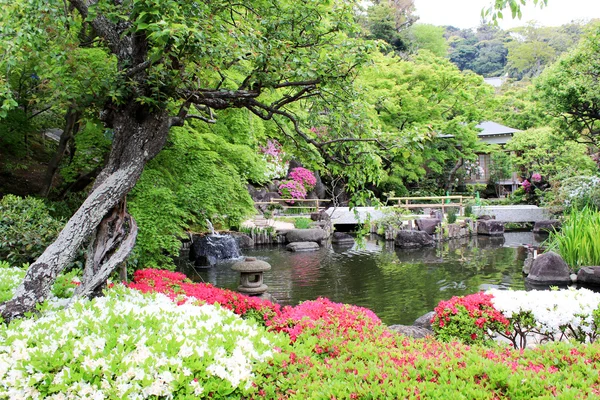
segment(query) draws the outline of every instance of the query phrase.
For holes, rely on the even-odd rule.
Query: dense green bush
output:
[[[245,217],[254,212],[253,203],[246,188],[247,179],[258,180],[264,175],[263,162],[249,145],[233,144],[204,127],[200,128],[187,127],[172,130],[168,144],[160,154],[147,165],[142,176],[128,197],[128,205],[139,226],[139,235],[130,264],[135,269],[146,267],[173,267],[172,257],[177,255],[180,247],[180,240],[188,230],[201,231],[207,228],[207,219],[220,228],[238,227]]]
[[[0,202],[0,257],[15,265],[34,261],[44,250],[48,245],[52,243],[64,225],[63,221],[51,217],[48,209],[43,201],[30,197],[21,198],[13,195],[6,195]]]
[[[313,221],[309,218],[301,217],[297,217],[299,218],[295,218],[294,223],[295,228],[300,229],[306,229],[310,228]]]

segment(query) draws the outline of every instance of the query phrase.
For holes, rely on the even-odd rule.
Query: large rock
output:
[[[433,336],[433,331],[425,328],[416,326],[396,325],[392,325],[387,328],[402,335],[411,337],[419,339],[420,338],[424,338],[428,336]]]
[[[441,220],[436,218],[422,218],[416,220],[416,224],[419,231],[423,231],[428,233],[429,235],[433,235],[436,231],[437,227],[441,225]]]
[[[504,234],[504,225],[502,222],[494,220],[478,220],[477,229],[477,233],[482,235],[495,236],[499,236]]]
[[[600,266],[589,266],[587,267],[583,267],[578,271],[577,276],[577,282],[582,283],[594,285],[600,285]]]
[[[559,220],[544,220],[546,221],[541,221],[535,222],[533,229],[534,234],[535,233],[550,233],[555,231],[556,230],[560,230],[561,224]]]
[[[310,214],[310,216],[311,220],[316,221],[330,221],[331,219],[330,215],[326,212],[324,211],[320,211],[318,212],[314,212]]]
[[[435,244],[435,243],[431,235],[426,232],[422,231],[410,230],[403,230],[398,232],[395,239],[395,243],[397,247],[404,248],[418,248],[422,247],[431,246]]]
[[[253,248],[255,244],[253,239],[249,236],[241,232],[230,232],[230,234],[236,241],[240,249],[244,249]]]
[[[435,314],[435,313],[436,312],[432,311],[418,318],[414,321],[413,326],[415,326],[427,329],[432,330],[432,326],[431,321]]]
[[[352,245],[355,243],[355,239],[350,235],[346,233],[340,232],[334,232],[332,236],[332,243],[335,244],[345,244]]]
[[[550,251],[537,256],[533,262],[529,274],[526,279],[530,283],[538,285],[554,285],[567,284],[571,282],[570,275],[570,271],[568,266],[561,256],[554,252]]]
[[[299,242],[314,242],[321,243],[326,237],[326,232],[322,229],[297,229],[289,231],[286,235],[286,239],[288,243]]]
[[[315,242],[292,242],[292,243],[287,244],[286,249],[293,252],[299,252],[314,251],[318,250],[320,246]]]

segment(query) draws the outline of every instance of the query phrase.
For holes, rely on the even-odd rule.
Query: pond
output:
[[[337,302],[354,304],[372,309],[387,324],[412,324],[416,318],[432,310],[440,300],[448,299],[455,295],[464,295],[491,288],[510,289],[525,289],[522,267],[527,251],[521,244],[538,244],[546,238],[527,232],[509,232],[498,238],[481,236],[450,241],[431,248],[412,250],[393,249],[393,242],[386,242],[375,235],[366,240],[363,247],[357,245],[341,247],[333,246],[314,252],[295,253],[286,251],[285,246],[265,246],[243,251],[244,255],[256,257],[271,264],[272,270],[265,273],[264,280],[269,287],[269,292],[283,305],[293,305],[322,296]],[[219,287],[236,290],[240,275],[230,269],[232,261],[220,263],[208,270],[197,270],[189,265],[184,265],[180,268],[193,280],[207,282]]]

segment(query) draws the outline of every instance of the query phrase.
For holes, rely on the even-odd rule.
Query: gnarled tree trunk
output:
[[[138,180],[146,163],[158,154],[165,144],[170,125],[169,117],[166,111],[146,112],[133,102],[114,113],[111,122],[114,132],[114,140],[108,163],[97,179],[92,191],[82,205],[69,220],[57,238],[29,268],[25,278],[12,299],[0,305],[0,315],[6,320],[10,320],[34,309],[36,304],[46,299],[57,276],[74,258],[78,250],[89,237],[94,236],[89,249],[83,282],[76,292],[76,296],[89,296],[104,283],[110,274],[128,255],[135,241],[137,228],[132,218],[126,212],[124,199]]]

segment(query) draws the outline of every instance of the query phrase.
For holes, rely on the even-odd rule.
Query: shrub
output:
[[[303,185],[307,193],[308,192],[315,188],[316,182],[316,178],[313,173],[309,170],[301,167],[297,167],[292,170],[289,175],[289,178]]]
[[[268,301],[227,290],[217,288],[209,284],[191,282],[183,273],[152,269],[144,269],[135,272],[133,281],[127,287],[136,289],[144,293],[161,293],[179,301],[185,301],[185,297],[194,297],[202,303],[215,304],[217,303],[239,315],[246,317],[254,317],[263,324],[270,318],[279,313],[279,306]]]
[[[600,221],[600,213],[591,208],[586,207],[581,210],[573,208],[561,226],[560,231],[551,232],[548,241],[548,248],[559,253],[568,265],[576,270],[583,266],[589,266],[600,265]]]
[[[294,224],[295,228],[300,229],[306,229],[310,228],[313,221],[309,218],[299,217],[294,219]]]
[[[449,301],[441,301],[435,309],[435,314],[432,320],[432,326],[437,338],[441,340],[448,341],[459,339],[468,344],[473,343],[482,343],[491,339],[490,332],[495,331],[507,332],[509,325],[509,321],[504,317],[502,313],[495,308],[492,302],[493,295],[482,293],[478,293],[463,297],[454,296]]]
[[[18,265],[33,261],[39,257],[48,245],[53,242],[62,228],[64,223],[51,217],[46,206],[41,200],[30,197],[21,198],[13,195],[6,195],[0,202],[0,259],[6,259],[11,265]]]
[[[575,208],[576,209],[582,209],[585,207],[592,208],[596,210],[600,210],[600,177],[596,176],[576,176],[565,179],[562,183],[558,192],[558,200],[562,202],[567,209]]]
[[[107,291],[106,296],[89,301],[81,300],[64,310],[46,314],[40,318],[16,320],[0,328],[0,398],[103,398],[113,399],[140,398],[241,398],[251,387],[255,365],[271,358],[273,347],[283,345],[286,340],[249,321],[244,321],[229,311],[213,305],[196,306],[186,302],[179,306],[161,294],[147,295],[121,287]]]
[[[307,193],[305,187],[299,182],[292,180],[285,180],[280,183],[279,188],[279,194],[285,199],[304,199]],[[289,203],[293,204],[295,202],[291,201]]]
[[[452,224],[456,222],[457,218],[457,213],[456,209],[452,208],[449,208],[447,214],[447,222],[450,224]]]

